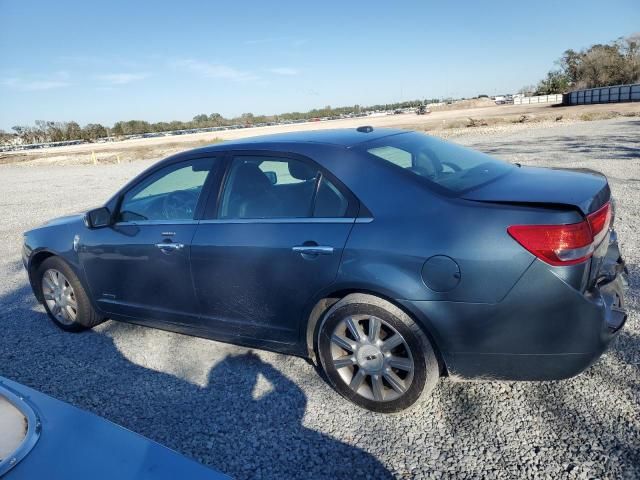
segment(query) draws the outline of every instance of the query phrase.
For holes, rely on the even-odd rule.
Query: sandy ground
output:
[[[0,153],[0,163],[53,164],[85,164],[94,162],[94,155],[97,163],[122,163],[146,159],[159,159],[178,152],[222,140],[228,140],[253,136],[294,131],[341,128],[353,128],[363,125],[370,125],[374,127],[388,127],[427,131],[431,134],[447,138],[468,135],[470,129],[465,126],[471,118],[486,125],[472,128],[491,133],[517,131],[530,128],[548,127],[580,121],[585,118],[597,119],[603,116],[610,116],[612,111],[619,115],[640,115],[640,103],[609,104],[565,107],[545,104],[535,105],[495,105],[492,101],[480,102],[482,106],[474,106],[462,109],[448,106],[427,115],[405,114],[377,116],[288,125],[282,125],[176,136],[139,139],[110,143],[87,144],[30,151]],[[524,123],[517,123],[524,114],[527,118]]]

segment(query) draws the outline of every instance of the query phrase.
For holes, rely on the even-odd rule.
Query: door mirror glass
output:
[[[93,229],[105,227],[111,225],[111,213],[109,209],[105,207],[95,209],[91,210],[85,214],[84,222],[87,227]]]

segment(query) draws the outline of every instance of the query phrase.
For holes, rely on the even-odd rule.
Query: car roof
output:
[[[378,129],[358,127],[361,129],[333,129],[300,131],[258,136],[232,140],[203,147],[196,151],[201,152],[214,151],[232,149],[268,149],[274,145],[280,147],[284,144],[322,144],[338,146],[349,148],[361,143],[389,136],[408,132],[407,130],[383,128]]]

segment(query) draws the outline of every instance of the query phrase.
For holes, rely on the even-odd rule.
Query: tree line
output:
[[[72,140],[77,140],[94,141],[99,138],[106,137],[108,134],[107,128],[100,124],[91,123],[81,127],[76,121],[63,122],[36,120],[35,125],[29,126],[13,126],[14,133],[10,133],[0,130],[0,143],[6,143],[18,137],[26,144],[67,141]]]
[[[311,120],[315,118],[335,118],[345,115],[357,114],[367,110],[392,110],[416,107],[424,103],[438,102],[438,99],[424,99],[385,104],[380,104],[364,107],[357,105],[333,108],[329,106],[304,112],[291,112],[275,115],[255,115],[251,113],[244,113],[238,117],[226,118],[219,113],[201,114],[195,115],[191,121],[151,122],[140,120],[118,121],[110,128],[94,123],[88,124],[82,127],[75,121],[61,122],[37,120],[34,125],[20,125],[12,127],[13,133],[0,130],[0,143],[6,143],[18,137],[25,144],[81,140],[93,142],[100,138],[111,136],[117,137],[127,135],[135,135],[202,128],[221,127],[236,125],[251,125],[304,120]]]
[[[595,44],[589,47],[578,51],[571,49],[566,50],[556,62],[557,68],[551,70],[536,86],[528,86],[521,89],[521,93],[533,95],[559,94],[574,90],[628,84],[640,82],[640,32],[628,37],[622,37],[612,42],[605,44]]]

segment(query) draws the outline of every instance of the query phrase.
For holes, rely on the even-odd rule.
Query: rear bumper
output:
[[[408,309],[415,311],[423,320],[434,337],[450,375],[459,378],[518,380],[557,380],[575,376],[598,359],[625,323],[627,316],[624,304],[624,292],[626,285],[626,270],[613,236],[606,257],[599,267],[597,280],[583,293],[564,281],[547,265],[539,261],[533,263],[501,303],[493,304],[421,301],[404,302]]]

